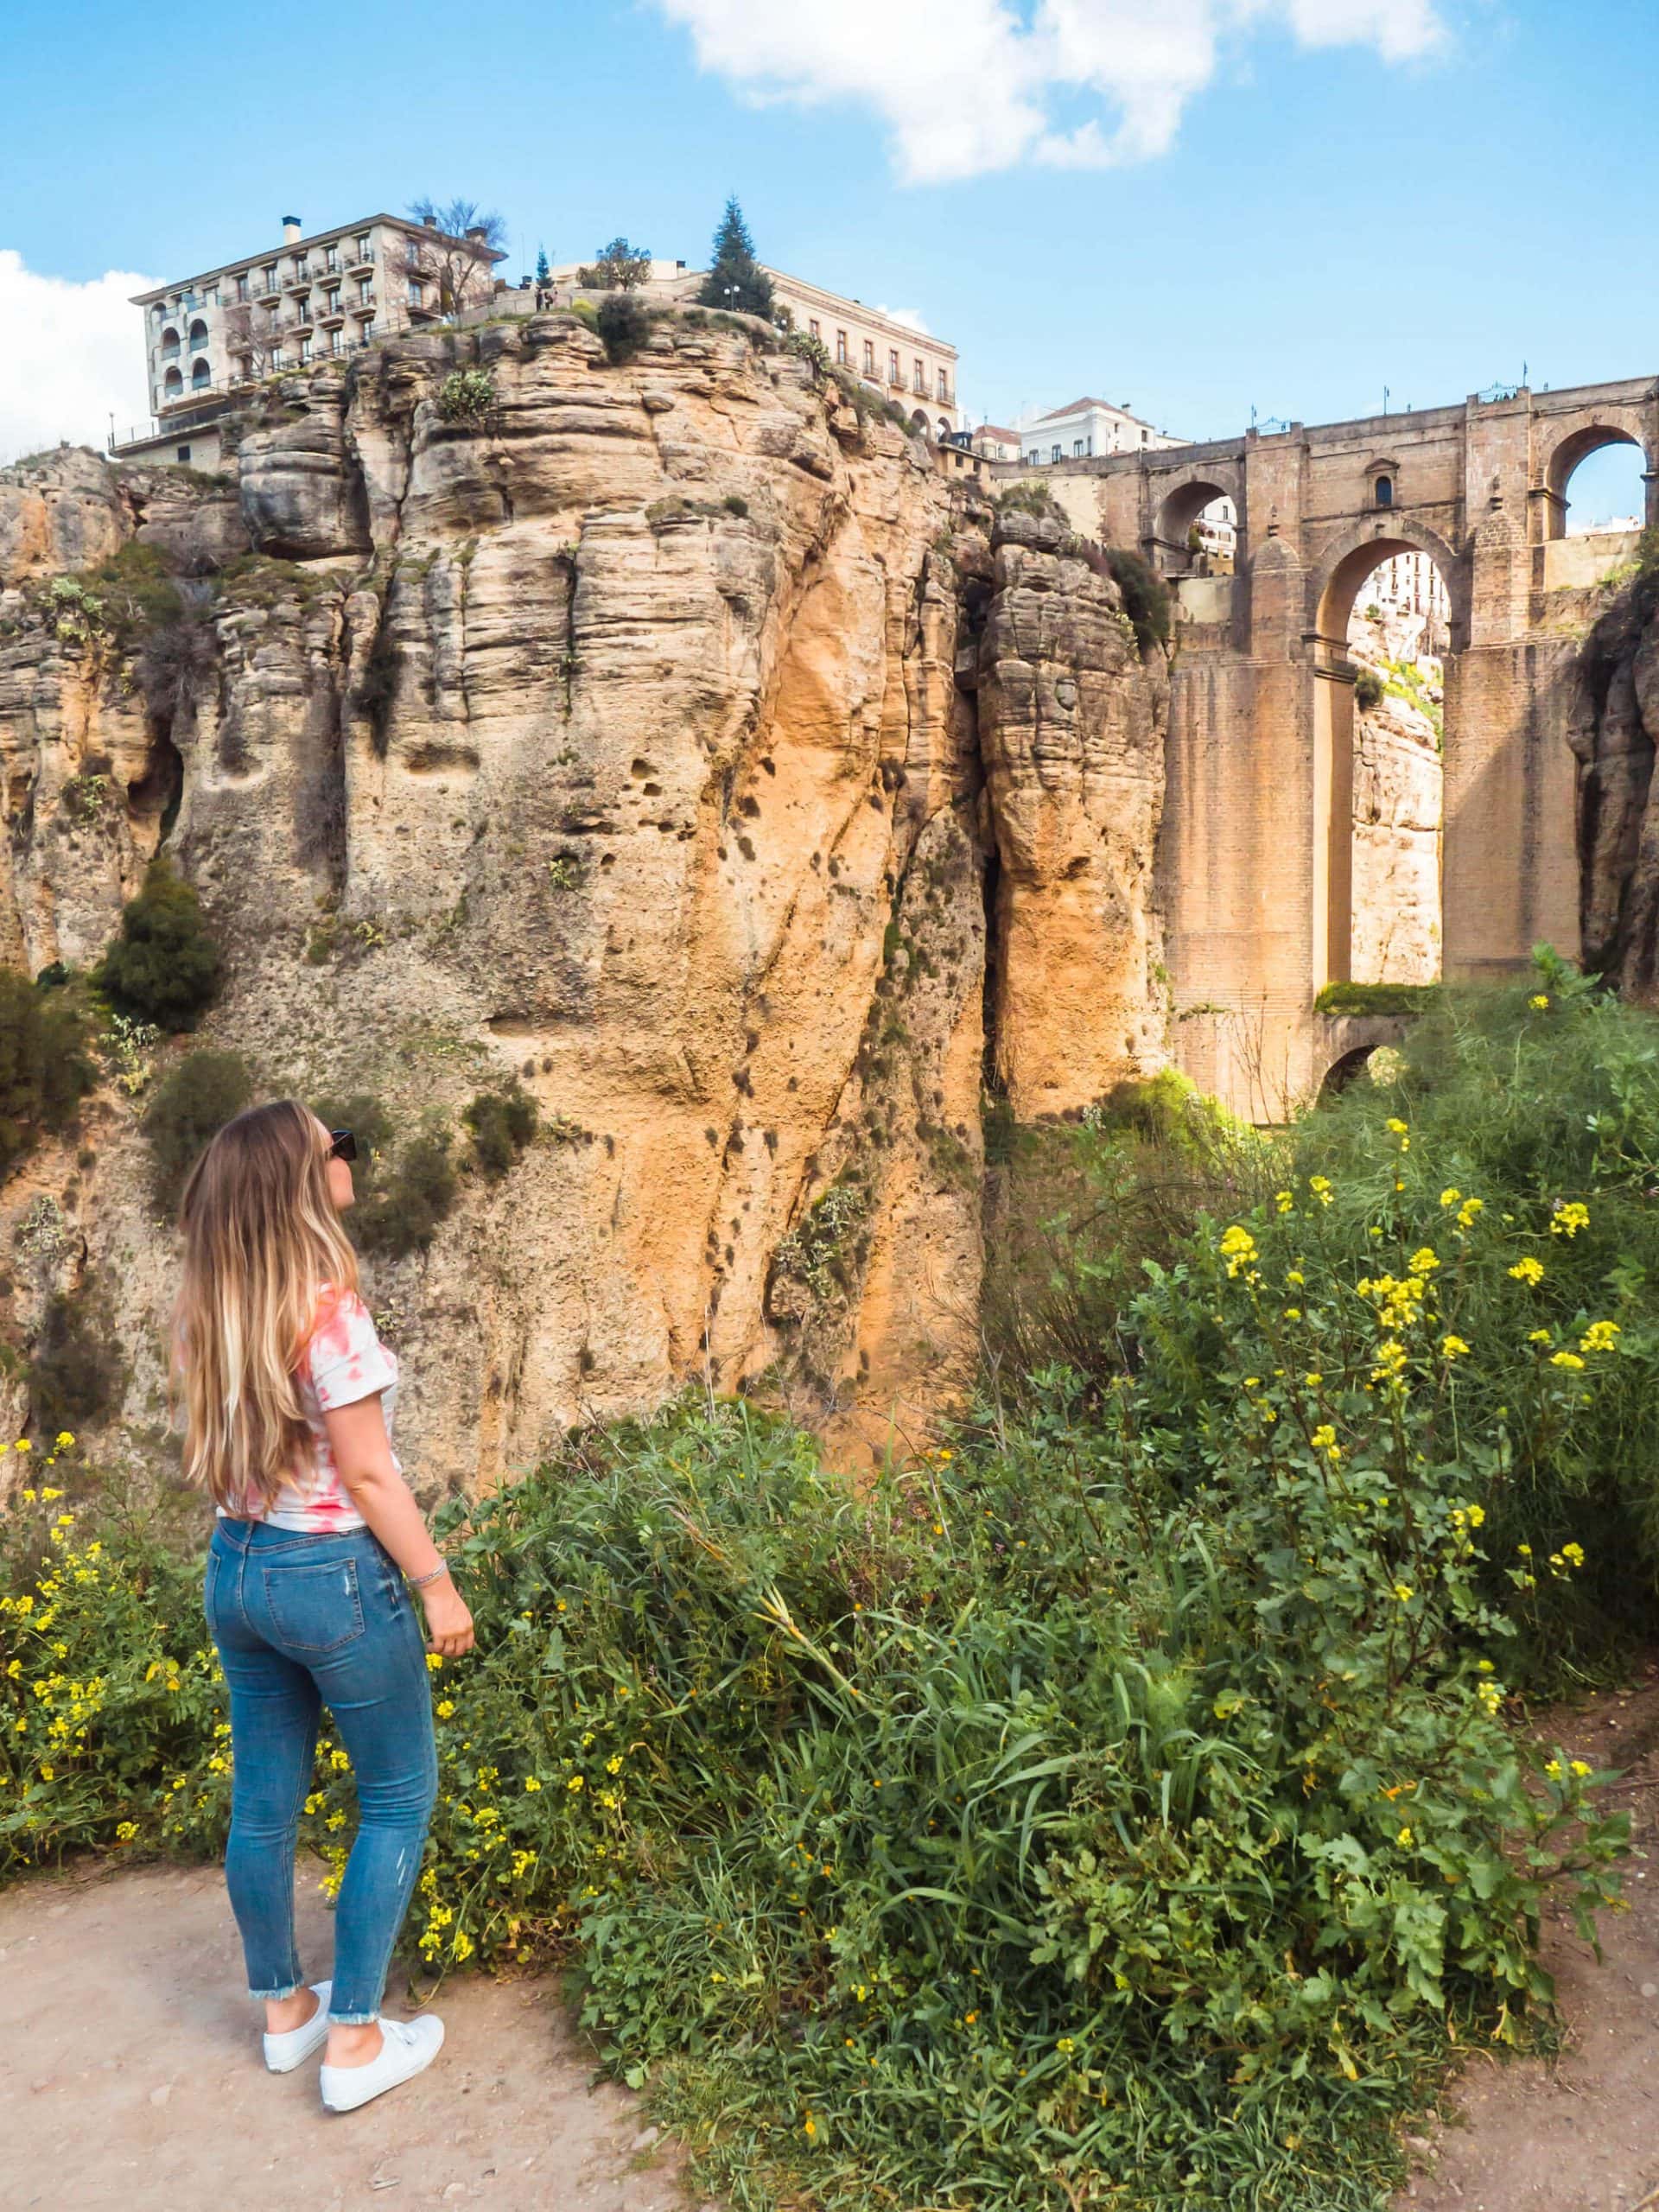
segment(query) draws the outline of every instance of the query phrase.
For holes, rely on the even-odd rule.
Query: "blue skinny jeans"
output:
[[[312,1778],[320,1707],[327,1704],[355,1775],[360,1818],[339,1893],[330,2019],[356,2024],[378,2019],[391,1954],[408,1907],[436,1792],[436,1764],[428,1669],[414,1603],[392,1560],[366,1528],[337,1534],[301,1534],[255,1522],[219,1519],[208,1552],[205,1590],[206,1618],[229,1687],[233,1769],[232,1815],[226,1861],[227,1887],[243,1942],[251,1995],[284,1998],[305,1986],[295,1936],[294,1874],[299,1815]]]

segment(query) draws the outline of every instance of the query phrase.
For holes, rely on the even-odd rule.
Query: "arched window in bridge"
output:
[[[1395,484],[1392,477],[1385,474],[1376,477],[1375,486],[1375,504],[1379,508],[1390,508],[1395,503]]]

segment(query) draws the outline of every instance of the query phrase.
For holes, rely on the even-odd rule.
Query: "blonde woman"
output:
[[[182,1202],[184,1274],[177,1319],[178,1368],[186,1417],[185,1467],[218,1506],[204,1589],[207,1617],[229,1688],[234,1780],[226,1872],[253,1995],[265,2003],[265,2063],[289,2072],[323,2046],[321,2099],[334,2111],[351,2110],[423,2070],[438,2053],[444,2030],[430,2014],[404,2024],[379,2016],[387,1968],[419,1866],[437,1782],[426,1649],[450,1658],[472,1647],[472,1618],[428,1532],[388,1440],[397,1372],[359,1295],[356,1261],[340,1216],[353,1201],[351,1132],[329,1130],[302,1105],[283,1100],[242,1114],[218,1133],[191,1174]],[[355,1774],[360,1819],[339,1892],[333,1980],[306,1986],[295,1944],[294,1874],[298,1818],[311,1778],[320,1707],[327,1704]],[[424,1646],[410,1592],[420,1592],[429,1642]]]

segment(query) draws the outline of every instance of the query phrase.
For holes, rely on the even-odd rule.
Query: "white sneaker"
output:
[[[381,2018],[382,2049],[372,2061],[357,2067],[333,2067],[324,2063],[320,2075],[322,2101],[328,2109],[339,2113],[351,2110],[417,2075],[434,2061],[445,2038],[442,2021],[434,2015],[423,2014],[410,2023]]]
[[[295,2030],[276,2034],[266,2032],[263,2039],[265,2062],[269,2069],[278,2074],[296,2069],[327,2040],[331,1982],[327,1980],[312,1987],[319,2003],[312,2018]]]

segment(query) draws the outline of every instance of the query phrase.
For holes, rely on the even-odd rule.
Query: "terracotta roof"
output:
[[[1020,431],[987,423],[981,425],[975,435],[988,436],[1018,444],[1020,441]]]

